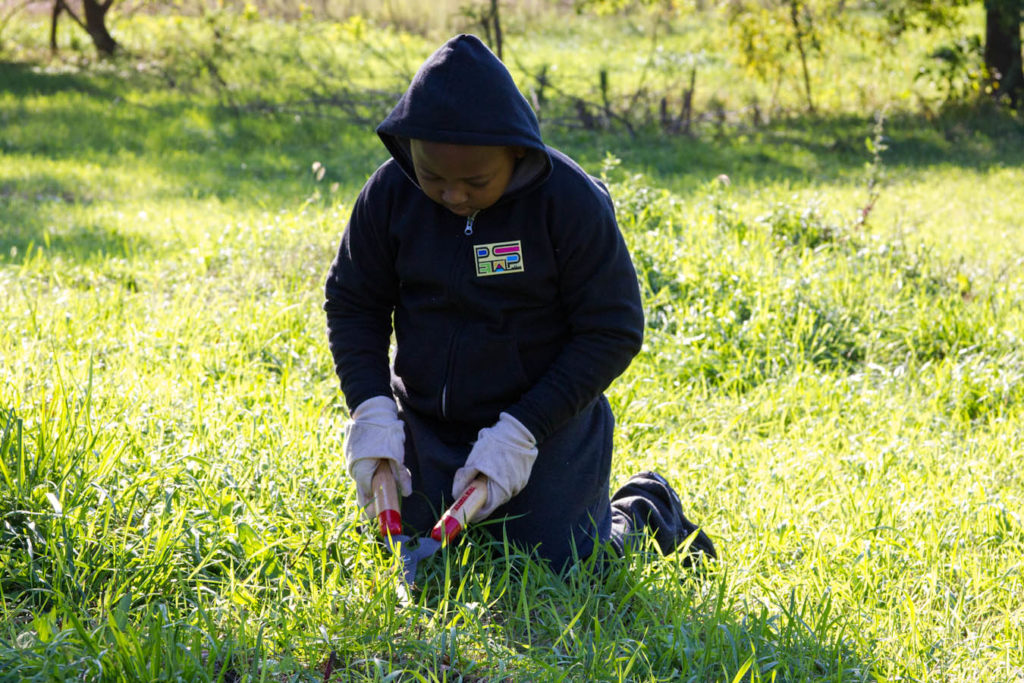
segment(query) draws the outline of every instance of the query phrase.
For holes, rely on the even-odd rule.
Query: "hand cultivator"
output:
[[[419,561],[433,555],[443,544],[453,541],[480,507],[486,502],[487,496],[486,478],[482,475],[475,478],[455,502],[441,517],[428,536],[415,540],[403,534],[399,501],[396,485],[390,466],[385,460],[376,469],[372,482],[376,515],[379,523],[379,532],[391,549],[402,560],[404,586],[415,586],[416,571]]]

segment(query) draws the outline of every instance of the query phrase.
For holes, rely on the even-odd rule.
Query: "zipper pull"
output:
[[[463,233],[467,236],[471,236],[473,233],[473,227],[476,217],[480,210],[474,212],[467,217],[466,225]]]

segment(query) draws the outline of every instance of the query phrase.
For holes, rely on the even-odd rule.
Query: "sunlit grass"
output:
[[[345,413],[326,347],[321,285],[357,189],[385,153],[368,126],[233,108],[215,92],[167,90],[145,73],[121,82],[114,75],[3,64],[0,111],[0,678],[16,680],[155,680],[322,680],[329,666],[340,680],[798,680],[1015,680],[1024,670],[1022,584],[1024,481],[1015,457],[1024,449],[1023,240],[1013,196],[1022,179],[1019,131],[991,132],[893,115],[878,200],[864,226],[857,219],[866,201],[872,112],[685,139],[546,129],[547,137],[608,179],[643,288],[647,318],[645,349],[608,393],[618,418],[614,480],[654,467],[678,486],[689,514],[715,538],[722,560],[701,572],[643,556],[558,577],[517,550],[489,545],[479,533],[422,565],[424,590],[403,605],[394,586],[394,562],[361,526],[341,457]],[[328,168],[319,182],[310,169],[315,160]]]

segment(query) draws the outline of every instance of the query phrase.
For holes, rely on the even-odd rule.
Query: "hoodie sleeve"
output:
[[[579,413],[625,370],[642,345],[644,318],[637,276],[624,241],[616,223],[613,206],[605,189],[591,179],[595,190],[587,201],[575,202],[559,211],[552,234],[560,275],[560,294],[570,327],[570,339],[543,375],[507,412],[518,419],[541,442],[566,421]]]
[[[350,411],[367,399],[382,395],[391,396],[389,360],[388,355],[392,325],[392,315],[398,291],[398,281],[384,216],[376,215],[375,207],[384,207],[390,205],[379,196],[383,191],[379,170],[366,184],[355,203],[336,257],[330,268],[326,282],[324,307],[327,317],[328,339],[336,370]]]

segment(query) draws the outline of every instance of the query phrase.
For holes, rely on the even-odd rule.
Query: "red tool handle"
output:
[[[487,499],[487,483],[485,475],[480,475],[472,481],[459,498],[441,517],[431,532],[431,537],[439,542],[445,539],[450,543],[465,528],[472,517],[485,503]]]
[[[373,496],[376,515],[379,522],[379,533],[384,537],[401,535],[402,527],[399,498],[391,466],[388,460],[381,459],[375,471],[372,481]]]

